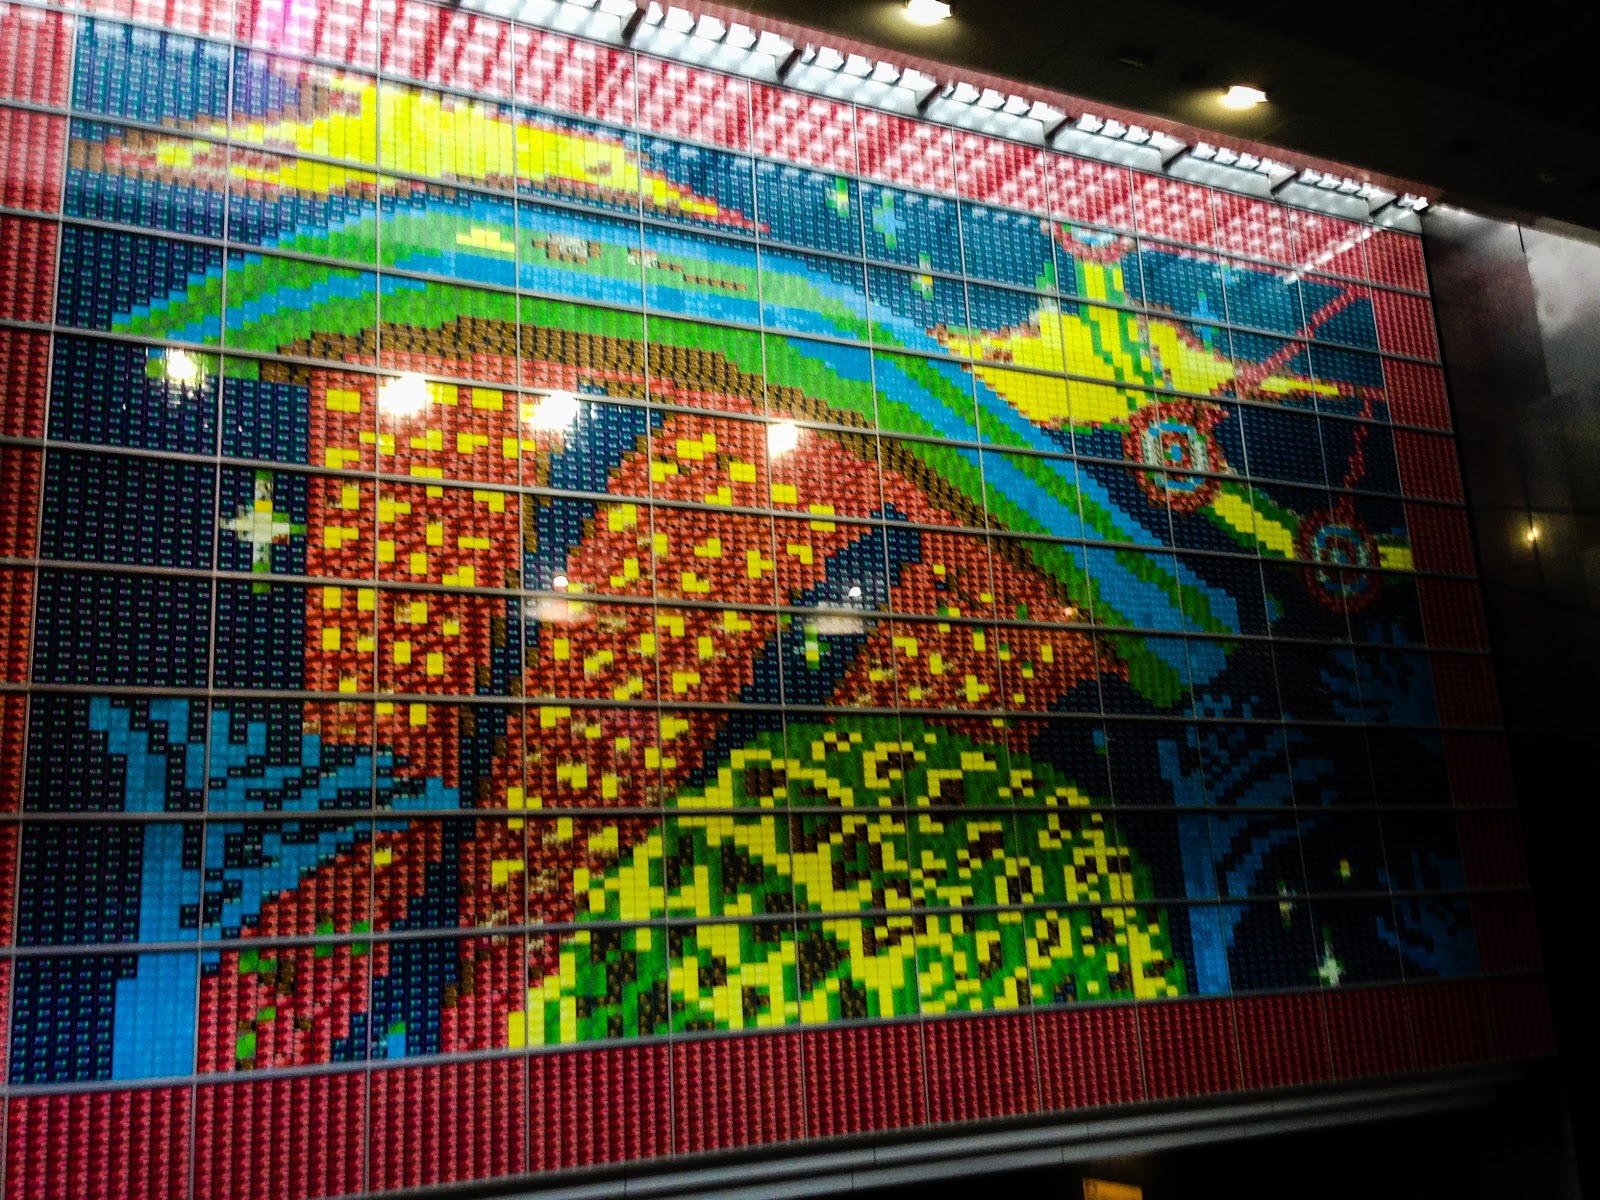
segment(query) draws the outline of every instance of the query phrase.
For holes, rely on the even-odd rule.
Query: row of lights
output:
[[[1429,205],[1426,197],[1394,194],[1364,182],[1312,170],[1301,171],[1264,157],[1199,143],[1193,146],[1160,131],[1084,113],[1069,116],[1049,104],[963,81],[942,82],[920,71],[819,44],[797,44],[789,38],[736,21],[697,14],[658,0],[459,0],[465,8],[615,44],[717,70],[784,85],[845,102],[925,118],[990,134],[1199,181],[1229,190],[1278,198],[1382,225],[1417,228],[1417,215]],[[919,26],[935,26],[953,17],[946,0],[903,0],[903,18]],[[1236,83],[1217,96],[1220,107],[1245,112],[1270,102],[1266,91],[1250,83]]]
[[[1217,175],[1218,170],[1260,176],[1261,185],[1240,187],[1244,180],[1237,173],[1231,182],[1239,190],[1280,194],[1290,188],[1289,198],[1320,208],[1328,205],[1316,203],[1330,194],[1365,201],[1365,214],[1390,225],[1421,213],[1430,204],[1427,198],[1407,193],[1398,197],[1370,183],[1306,169],[1297,176],[1294,168],[1272,159],[1201,142],[1191,147],[1165,134],[1083,113],[1070,124],[1064,119],[1052,128],[1046,121],[1045,142],[1060,148],[1069,148],[1118,161],[1158,167],[1185,176],[1230,186]],[[1216,98],[1221,107],[1238,112],[1249,111],[1269,102],[1268,92],[1249,83],[1235,83]],[[905,19],[917,25],[934,25],[952,17],[951,5],[940,0],[905,0]],[[1017,108],[1006,111],[1039,119],[1020,98],[1016,98]],[[1105,140],[1100,145],[1082,144],[1084,136]],[[971,85],[950,85],[945,91],[963,87],[976,94]]]

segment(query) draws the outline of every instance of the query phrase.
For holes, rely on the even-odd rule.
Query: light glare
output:
[[[769,457],[777,457],[792,450],[798,445],[800,438],[800,429],[791,422],[780,422],[769,426],[767,440]]]
[[[182,385],[188,385],[196,383],[202,375],[202,368],[198,361],[185,351],[180,349],[168,351],[165,364],[167,380]]]
[[[563,432],[569,429],[576,420],[579,413],[579,401],[574,394],[567,392],[552,392],[541,399],[533,408],[528,417],[528,423],[535,430],[547,432]]]
[[[425,409],[428,401],[426,381],[420,374],[408,373],[387,381],[379,387],[378,408],[383,414],[395,417],[408,417],[417,415]]]
[[[907,0],[904,11],[907,20],[917,25],[932,25],[949,18],[951,14],[950,5],[939,0]]]
[[[1221,98],[1222,105],[1231,109],[1242,110],[1251,108],[1266,102],[1268,98],[1267,94],[1260,89],[1249,85],[1236,84],[1231,86]]]

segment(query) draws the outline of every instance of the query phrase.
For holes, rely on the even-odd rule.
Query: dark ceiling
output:
[[[737,0],[738,6],[891,49],[1036,85],[1425,184],[1434,199],[1600,228],[1600,4],[1593,0],[1529,0],[1498,6],[1439,0],[1380,5],[1306,3],[1301,0],[1029,0],[954,0],[955,17],[929,29],[905,22],[900,0]],[[1216,104],[1217,89],[1234,82],[1251,82],[1270,92],[1272,102],[1246,114],[1231,113]]]

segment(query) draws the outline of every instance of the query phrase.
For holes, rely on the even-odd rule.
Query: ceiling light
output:
[[[951,5],[940,0],[905,0],[905,18],[915,24],[924,25],[933,25],[951,17]]]
[[[863,593],[862,588],[858,585],[852,585],[848,591],[848,598],[853,599],[860,599]]]
[[[1249,85],[1235,84],[1230,87],[1220,100],[1223,106],[1238,110],[1245,110],[1267,102],[1268,98],[1267,94],[1258,88]]]
[[[552,580],[552,585],[555,590],[567,590],[569,583],[568,577],[563,574],[556,574]]]

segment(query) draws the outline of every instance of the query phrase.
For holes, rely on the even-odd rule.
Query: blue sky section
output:
[[[267,199],[233,193],[228,202],[228,232],[232,241],[260,246],[265,249],[297,249],[295,239],[306,238],[318,242],[361,226],[376,216],[377,206],[370,198],[356,193],[331,192],[320,196],[283,190]]]

